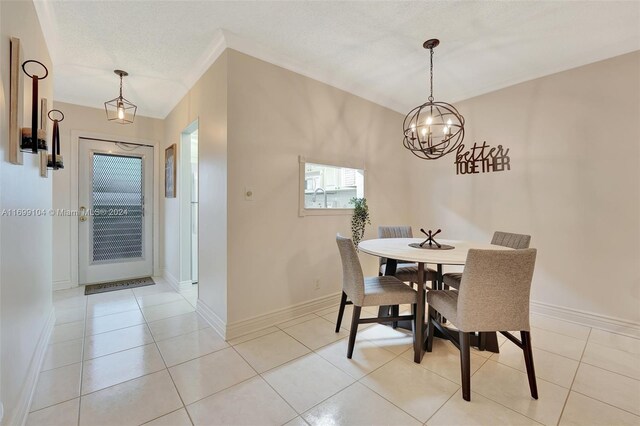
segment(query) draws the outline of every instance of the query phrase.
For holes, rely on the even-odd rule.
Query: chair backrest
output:
[[[531,236],[529,235],[511,233],[499,231],[495,231],[492,239],[491,244],[518,249],[524,249],[529,248],[530,244]]]
[[[536,256],[536,249],[504,250],[490,250],[470,249],[467,258],[462,277],[458,296],[457,315],[457,327],[463,331],[526,331],[530,330],[529,317],[529,307],[530,291]]]
[[[362,306],[364,299],[364,278],[360,262],[354,245],[352,240],[337,234],[336,239],[341,258],[343,273],[343,290],[351,301],[357,306]]]
[[[404,225],[402,226],[378,226],[378,238],[413,238],[411,226]],[[387,259],[380,256],[379,261],[380,265],[386,264]]]

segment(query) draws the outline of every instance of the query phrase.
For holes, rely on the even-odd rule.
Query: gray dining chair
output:
[[[347,358],[352,358],[356,335],[359,324],[406,320],[412,320],[414,335],[414,351],[420,351],[422,344],[416,337],[416,329],[417,291],[393,276],[364,277],[359,259],[353,241],[338,234],[336,240],[342,262],[343,278],[343,289],[335,332],[339,332],[346,305],[353,305],[353,312],[347,351]],[[390,317],[360,318],[361,308],[367,306],[398,305],[401,304],[412,304],[412,315],[396,316]]]
[[[517,249],[524,249],[529,248],[531,237],[530,235],[518,234],[499,231],[495,231],[490,244]],[[459,289],[462,275],[461,273],[447,273],[443,275],[443,284],[454,289]]]
[[[417,284],[418,280],[418,265],[414,263],[398,260],[395,273],[393,275],[401,281],[413,284]],[[412,230],[411,226],[404,225],[398,226],[378,226],[378,238],[413,238]],[[437,274],[435,270],[425,267],[425,278],[423,284],[427,282],[435,282],[437,278]],[[387,258],[381,257],[379,260],[379,276],[385,275],[387,266]],[[390,306],[389,315],[394,316],[399,316],[399,305]],[[397,322],[392,322],[392,327],[397,328]]]
[[[536,256],[536,249],[506,250],[491,250],[469,249],[459,291],[451,290],[432,290],[427,293],[428,315],[426,350],[431,353],[435,327],[460,349],[462,394],[465,401],[470,401],[470,333],[475,332],[494,332],[498,331],[523,350],[531,395],[534,399],[538,399],[538,395],[531,342],[529,316],[529,307],[530,291]],[[459,331],[457,336],[443,327],[437,317],[438,312],[446,317]],[[509,330],[520,331],[521,340],[510,334]]]
[[[394,276],[404,282],[418,283],[417,273],[418,268],[416,263],[404,262],[401,259],[397,264]],[[378,238],[413,238],[412,230],[411,226],[402,225],[404,226],[378,226]],[[435,270],[429,268],[425,268],[425,281],[435,281],[437,274]],[[379,261],[380,268],[379,275],[384,275],[386,271],[387,262],[386,258],[381,257]]]

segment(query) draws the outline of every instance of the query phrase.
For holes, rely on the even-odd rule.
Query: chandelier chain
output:
[[[434,52],[432,47],[430,50],[430,95],[428,99],[431,103],[434,99],[433,94],[433,56]]]
[[[123,81],[123,77],[121,73],[120,76],[120,86],[119,97],[121,98],[123,97],[122,94]]]

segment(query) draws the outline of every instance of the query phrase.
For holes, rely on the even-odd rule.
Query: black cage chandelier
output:
[[[118,70],[114,70],[114,73],[120,77],[120,81],[119,96],[109,101],[105,102],[105,111],[107,115],[107,119],[110,121],[115,121],[120,124],[128,124],[133,123],[137,110],[137,106],[123,97],[122,93],[123,77],[128,76],[127,71]]]
[[[404,138],[403,145],[419,158],[430,160],[440,158],[456,149],[464,139],[464,118],[452,105],[445,102],[435,101],[433,95],[433,49],[439,45],[439,39],[429,39],[422,46],[430,51],[430,94],[427,102],[411,110],[404,119],[403,126]]]

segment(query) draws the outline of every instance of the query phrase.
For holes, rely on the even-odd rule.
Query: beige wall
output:
[[[298,216],[299,190],[299,155],[318,161],[358,166],[367,169],[365,194],[370,204],[372,223],[367,236],[373,237],[378,224],[395,224],[409,222],[412,197],[403,173],[407,159],[399,136],[403,117],[398,113],[343,91],[233,50],[228,50],[229,60],[228,184],[229,238],[228,284],[229,290],[228,324],[232,326],[239,321],[321,297],[340,292],[342,275],[335,237],[337,232],[350,236],[350,216]],[[369,256],[362,256],[369,274],[376,274],[377,260]],[[244,201],[244,187],[253,189],[253,201]],[[314,287],[317,280],[320,284],[319,290]]]
[[[1,424],[21,424],[28,408],[29,397],[39,366],[36,351],[39,346],[44,350],[46,332],[52,325],[52,294],[51,290],[52,274],[52,247],[51,216],[29,217],[0,216],[0,400],[4,407],[4,417]],[[50,73],[47,79],[41,82],[39,96],[53,100],[53,68],[32,1],[9,2],[1,1],[0,6],[0,74],[2,81],[2,91],[0,97],[0,209],[50,209],[52,204],[51,192],[52,180],[39,177],[39,156],[25,153],[23,166],[9,163],[8,129],[9,111],[9,65],[10,37],[20,37],[22,48],[22,60],[36,59],[46,64]],[[31,91],[30,81],[25,80],[24,91],[24,122],[19,124],[26,127],[30,125]]]
[[[533,301],[595,314],[594,319],[618,318],[639,325],[640,319],[640,51],[520,84],[456,104],[467,121],[465,144],[486,141],[493,146],[502,144],[510,149],[512,168],[510,172],[455,176],[454,155],[435,161],[412,160],[410,170],[419,170],[409,178],[425,196],[418,199],[416,226],[442,227],[444,238],[463,238],[489,240],[494,229],[532,234],[532,245],[539,250],[532,294]]]
[[[117,140],[142,140],[149,141],[159,144],[163,141],[163,120],[137,116],[132,124],[122,125],[107,120],[104,109],[87,107],[60,102],[54,102],[54,107],[61,110],[65,115],[64,121],[60,123],[61,151],[65,161],[65,168],[52,173],[53,177],[53,207],[57,209],[71,209],[77,204],[77,200],[71,200],[72,194],[78,194],[71,189],[73,175],[77,181],[77,167],[72,161],[72,147],[77,152],[77,139],[72,139],[72,133],[89,134]],[[53,266],[53,280],[55,289],[69,288],[78,284],[71,257],[71,240],[72,236],[71,227],[77,221],[77,217],[69,216],[56,216],[53,220],[53,247],[56,254]],[[159,235],[154,248],[161,251],[161,237]]]
[[[199,121],[199,303],[204,303],[222,322],[226,322],[227,314],[227,53],[224,52],[165,119],[164,126],[164,148],[174,143],[179,145],[181,141],[181,134],[195,119]],[[180,209],[179,198],[161,198],[161,207],[163,211],[164,249],[163,253],[165,274],[177,279],[182,275],[180,269],[180,243],[179,239]],[[164,184],[162,175],[162,189]]]

